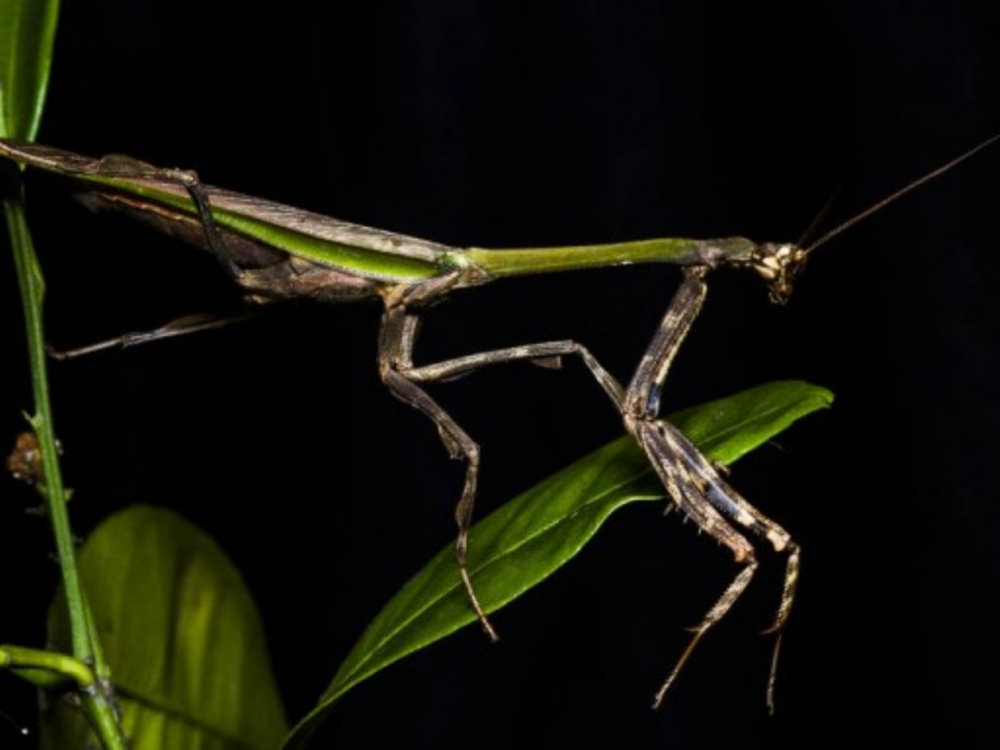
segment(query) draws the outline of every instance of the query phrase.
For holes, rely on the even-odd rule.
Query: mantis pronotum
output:
[[[201,184],[192,173],[156,168],[122,156],[94,160],[68,152],[27,144],[0,141],[0,157],[72,177],[88,206],[122,211],[167,233],[213,252],[252,302],[297,298],[333,302],[380,298],[384,307],[379,335],[378,364],[381,379],[393,395],[417,409],[435,424],[450,455],[466,462],[465,484],[454,513],[457,522],[456,557],[467,599],[490,639],[498,638],[479,601],[467,567],[467,553],[480,458],[479,446],[424,389],[423,384],[456,378],[491,365],[520,361],[550,366],[571,355],[580,358],[621,414],[626,428],[644,450],[673,502],[704,531],[731,550],[742,568],[694,630],[693,638],[654,699],[658,706],[703,635],[728,612],[752,579],[757,565],[754,548],[745,533],[761,537],[787,558],[781,601],[771,631],[776,634],[767,701],[773,710],[774,673],[781,634],[791,610],[799,571],[800,549],[783,528],[759,512],[727,483],[714,466],[680,432],[659,417],[660,395],[672,362],[705,301],[708,273],[718,267],[752,268],[766,280],[772,301],[782,304],[790,294],[793,280],[812,251],[850,226],[1000,139],[997,135],[891,195],[826,234],[806,248],[793,244],[758,244],[741,237],[716,240],[660,239],[591,246],[505,250],[461,249],[352,224]],[[584,346],[569,340],[549,341],[478,353],[426,365],[415,365],[413,356],[422,310],[453,291],[504,277],[616,265],[627,263],[671,263],[684,266],[684,279],[627,388],[623,388]],[[116,343],[136,343],[207,325],[198,320],[145,335],[124,337]]]

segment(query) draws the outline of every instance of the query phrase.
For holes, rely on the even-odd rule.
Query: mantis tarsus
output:
[[[154,167],[126,157],[112,156],[97,160],[38,145],[0,141],[0,157],[72,177],[86,205],[125,213],[182,240],[211,251],[254,303],[296,298],[338,303],[378,297],[384,306],[379,335],[378,362],[380,377],[391,393],[433,421],[450,455],[467,462],[464,488],[456,507],[456,559],[467,598],[489,638],[498,638],[477,597],[465,563],[479,468],[479,446],[424,389],[422,384],[457,378],[491,365],[521,361],[552,367],[568,356],[578,356],[621,413],[625,426],[648,456],[674,504],[714,539],[729,548],[742,568],[695,629],[689,645],[655,697],[657,707],[703,635],[728,612],[752,579],[758,562],[746,532],[762,538],[788,557],[781,599],[771,631],[777,635],[768,688],[768,705],[773,709],[774,676],[780,640],[793,603],[800,562],[800,548],[780,525],[764,516],[728,484],[716,468],[680,432],[659,417],[661,392],[671,365],[706,297],[708,272],[720,267],[752,268],[767,282],[772,301],[783,304],[791,294],[793,280],[812,251],[844,230],[1000,139],[997,135],[892,194],[803,248],[795,244],[756,243],[740,237],[715,240],[659,239],[590,246],[503,250],[461,249],[349,223],[201,184],[193,173]],[[414,364],[413,355],[422,310],[453,291],[512,276],[611,266],[632,263],[670,263],[684,266],[684,279],[626,389],[583,346],[571,340],[541,342],[469,355],[427,365]],[[138,343],[213,324],[197,319],[146,334],[125,336],[113,344]]]

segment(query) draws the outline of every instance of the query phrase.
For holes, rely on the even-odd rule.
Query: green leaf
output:
[[[81,574],[123,712],[122,721],[133,750],[275,750],[288,729],[268,657],[263,631],[255,606],[236,567],[206,534],[169,510],[136,505],[107,519],[88,539],[79,556]],[[42,716],[42,748],[52,750],[84,750],[90,733],[81,715],[60,701],[52,701]],[[59,649],[68,646],[68,626],[62,594],[57,596],[49,614],[50,639]]]
[[[59,6],[58,0],[0,0],[0,137],[34,140],[39,126],[49,77]]]
[[[480,601],[487,612],[495,611],[545,579],[575,555],[614,511],[631,502],[660,500],[665,492],[645,456],[629,436],[603,447],[537,485],[474,526],[469,547],[469,567]],[[344,661],[316,708],[295,727],[286,742],[286,748],[302,748],[341,695],[388,665],[476,620],[459,581],[453,546],[449,545],[401,589],[370,624]],[[726,465],[775,436],[803,416],[832,404],[831,392],[800,381],[774,382],[675,414],[668,419],[681,430],[709,457]]]

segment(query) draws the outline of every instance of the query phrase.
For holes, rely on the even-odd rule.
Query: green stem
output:
[[[10,669],[15,674],[44,689],[65,689],[68,683],[74,687],[92,731],[96,734],[105,750],[127,750],[127,745],[118,725],[109,687],[97,677],[87,664],[71,656],[54,652],[7,645],[1,645],[0,650],[0,668]]]
[[[98,637],[88,610],[79,575],[57,450],[48,385],[42,310],[44,281],[34,250],[25,214],[23,187],[18,181],[15,192],[8,193],[3,205],[12,246],[25,316],[35,409],[30,421],[38,439],[46,498],[47,515],[52,525],[67,605],[71,637],[72,656],[81,667],[92,668],[103,678],[95,683],[92,671],[87,685],[77,679],[78,693],[92,728],[105,750],[125,750],[127,745],[118,723],[106,677],[110,673],[98,645]]]
[[[96,680],[93,670],[80,660],[65,654],[10,645],[0,645],[0,667],[9,669],[39,686],[48,688],[61,685],[68,681],[80,688],[90,688]]]
[[[67,600],[72,639],[72,654],[79,660],[89,662],[93,659],[93,651],[76,561],[54,433],[47,377],[47,368],[42,318],[42,302],[44,295],[44,284],[34,251],[26,220],[22,195],[3,201],[14,254],[26,323],[29,359],[31,368],[35,411],[31,421],[38,438],[47,496],[47,515],[51,520]]]
[[[95,686],[87,689],[83,689],[78,692],[85,714],[92,730],[97,736],[104,750],[128,750],[128,744],[123,735],[117,719],[116,711],[108,692]]]

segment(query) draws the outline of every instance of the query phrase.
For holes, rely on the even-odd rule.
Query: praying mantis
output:
[[[520,362],[556,367],[563,358],[578,357],[619,412],[626,428],[644,451],[672,501],[700,529],[730,550],[741,569],[694,629],[691,640],[653,700],[658,707],[702,637],[726,615],[753,579],[757,566],[753,536],[771,545],[786,561],[780,602],[770,632],[776,635],[767,699],[772,711],[777,654],[795,596],[802,552],[790,534],[744,499],[686,437],[659,416],[661,393],[674,359],[706,301],[708,275],[719,268],[750,269],[766,282],[772,302],[784,304],[809,254],[841,232],[1000,139],[997,135],[895,192],[803,248],[793,243],[758,243],[739,237],[714,240],[660,239],[587,246],[509,249],[459,248],[357,225],[201,184],[192,172],[154,167],[126,157],[112,156],[97,160],[42,146],[0,140],[0,155],[11,161],[71,177],[89,207],[119,211],[214,254],[251,303],[305,298],[321,302],[381,301],[383,309],[378,341],[378,367],[381,380],[394,396],[418,410],[435,425],[449,454],[466,462],[465,485],[455,508],[455,556],[467,600],[491,641],[498,637],[480,602],[466,564],[480,460],[480,445],[423,389],[425,384],[458,378],[493,365]],[[430,364],[415,364],[414,351],[423,311],[451,293],[503,278],[634,263],[668,263],[684,267],[684,279],[670,302],[657,331],[627,385],[620,384],[583,345],[571,340],[546,341],[477,353]],[[207,325],[198,321],[119,339],[115,343],[128,345]]]

